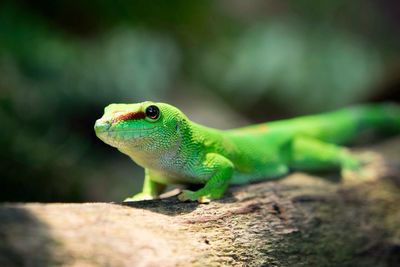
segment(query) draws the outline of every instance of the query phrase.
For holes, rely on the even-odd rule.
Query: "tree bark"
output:
[[[294,173],[279,180],[233,187],[223,199],[209,204],[181,203],[174,197],[159,200],[138,202],[126,204],[116,203],[50,204],[1,204],[0,209],[0,266],[196,266],[400,266],[400,137],[355,152],[357,153],[374,152],[372,160],[359,175],[348,175],[341,179],[338,173],[311,174],[307,173]]]

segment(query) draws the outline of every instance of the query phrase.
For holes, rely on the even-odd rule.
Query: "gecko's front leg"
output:
[[[159,195],[165,190],[166,186],[166,185],[155,182],[153,178],[154,178],[155,175],[159,175],[158,173],[148,169],[145,169],[145,178],[144,180],[142,192],[139,193],[131,197],[125,199],[124,202],[135,201],[146,200],[150,200],[158,198]]]
[[[193,201],[197,201],[201,203],[206,203],[213,199],[218,199],[222,197],[228,186],[233,173],[233,163],[226,158],[218,154],[214,153],[208,153],[205,158],[204,162],[194,171],[200,174],[209,173],[210,177],[206,183],[204,187],[196,191],[183,190],[181,194],[178,196],[179,200],[184,201],[190,200]]]

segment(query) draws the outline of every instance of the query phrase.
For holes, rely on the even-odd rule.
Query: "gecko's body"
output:
[[[353,169],[358,167],[359,163],[345,148],[339,146],[355,139],[359,134],[373,130],[387,132],[400,133],[400,107],[393,105],[376,105],[360,106],[328,113],[260,124],[232,130],[219,130],[203,126],[190,121],[181,111],[170,105],[162,103],[145,102],[137,104],[112,104],[106,107],[103,117],[95,122],[95,130],[98,137],[106,143],[117,148],[145,169],[145,179],[143,192],[127,200],[153,199],[157,197],[164,189],[166,184],[206,184],[203,188],[195,192],[184,190],[180,196],[181,200],[195,200],[204,201],[220,198],[229,184],[240,184],[254,181],[279,177],[294,169],[302,170],[332,168]]]

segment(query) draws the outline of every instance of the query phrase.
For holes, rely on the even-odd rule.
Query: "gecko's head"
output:
[[[132,104],[112,104],[106,107],[104,111],[104,115],[96,121],[94,128],[97,136],[106,143],[117,148],[133,148],[137,147],[159,150],[165,149],[177,142],[179,133],[178,131],[181,123],[187,119],[182,112],[173,106],[163,103],[156,103],[147,101],[142,103]]]

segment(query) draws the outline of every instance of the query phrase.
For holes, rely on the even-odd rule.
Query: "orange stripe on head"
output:
[[[118,116],[117,117],[113,119],[113,123],[121,121],[132,120],[137,120],[144,119],[146,116],[147,115],[143,112],[131,112],[129,113],[128,113]]]

